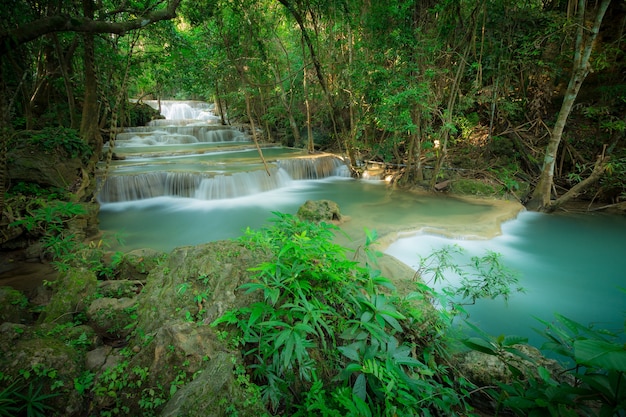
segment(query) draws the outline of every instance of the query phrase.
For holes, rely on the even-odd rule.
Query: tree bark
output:
[[[103,33],[110,33],[122,35],[129,31],[141,28],[158,21],[171,19],[175,17],[177,8],[182,0],[170,0],[165,8],[146,13],[135,19],[122,22],[112,22],[96,20],[87,16],[71,16],[63,14],[45,17],[18,27],[11,31],[0,33],[0,56],[4,55],[13,49],[47,34],[58,32]],[[135,11],[136,15],[142,11]]]
[[[527,206],[529,210],[544,211],[550,211],[551,193],[553,182],[555,163],[564,128],[581,86],[586,77],[590,71],[589,59],[605,13],[611,0],[603,0],[599,6],[596,14],[594,24],[588,36],[585,36],[584,31],[585,0],[579,0],[578,13],[578,21],[579,27],[576,41],[573,70],[557,120],[551,134],[549,142],[546,148],[542,170],[537,185]]]

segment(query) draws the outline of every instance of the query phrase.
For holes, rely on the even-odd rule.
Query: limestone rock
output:
[[[87,310],[87,317],[92,328],[102,337],[119,339],[128,336],[133,328],[134,320],[134,307],[136,302],[134,299],[125,297],[119,298],[102,297],[94,300],[89,306]]]
[[[119,279],[136,280],[144,280],[150,271],[156,267],[162,259],[166,258],[166,254],[152,249],[136,249],[125,254],[121,262],[116,268],[119,274]]]
[[[30,183],[35,183],[45,187],[49,186],[68,189],[74,184],[81,179],[83,163],[79,157],[70,158],[62,152],[42,151],[41,147],[29,141],[19,141],[8,150],[7,161],[10,161],[7,165],[8,176],[13,183],[23,182]]]
[[[257,265],[266,259],[266,255],[251,250],[234,241],[221,241],[195,246],[188,246],[175,249],[169,256],[167,262],[152,270],[147,278],[146,286],[138,297],[138,329],[148,335],[170,320],[178,321],[201,320],[208,324],[219,317],[227,310],[249,305],[258,300],[259,294],[247,294],[237,288],[244,283],[249,281],[251,274],[248,269]]]
[[[97,287],[97,279],[94,272],[84,268],[73,268],[59,274],[57,285],[63,291],[57,291],[53,296],[43,316],[43,323],[50,323],[54,322],[59,324],[73,321],[73,316],[71,313],[83,311],[86,307],[86,299],[94,295]]]
[[[175,393],[161,413],[161,417],[176,417],[180,416],[195,417],[219,417],[233,415],[233,409],[236,410],[236,415],[243,417],[249,416],[260,417],[268,414],[266,409],[247,392],[243,386],[235,381],[232,356],[224,352],[220,352],[210,362],[194,380]]]
[[[459,370],[471,381],[479,386],[484,386],[497,385],[497,383],[509,383],[513,381],[513,376],[505,363],[496,356],[474,351],[469,351],[457,357]],[[522,344],[513,346],[519,351],[532,360],[530,361],[526,360],[507,352],[505,354],[507,358],[511,362],[526,375],[536,374],[536,369],[540,366],[549,370],[556,381],[560,379],[559,375],[565,375],[562,368],[557,361],[547,358],[537,349],[531,346]]]
[[[319,200],[315,201],[311,200],[307,200],[298,210],[297,215],[301,220],[316,222],[321,222],[321,221],[341,223],[342,217],[337,203],[330,200]]]
[[[31,381],[35,384],[41,383],[43,389],[41,393],[46,394],[52,393],[50,387],[54,384],[62,384],[60,388],[55,391],[61,395],[52,398],[46,403],[59,411],[59,415],[70,416],[77,416],[81,414],[82,408],[82,399],[76,390],[69,388],[74,386],[74,379],[80,376],[83,369],[82,365],[84,361],[81,352],[69,346],[65,342],[54,337],[37,337],[35,332],[27,338],[20,338],[0,352],[0,371],[6,375],[20,375],[20,370],[31,372]]]
[[[24,294],[10,287],[0,287],[0,323],[7,322],[20,323],[32,321],[32,316],[28,311],[28,300]]]

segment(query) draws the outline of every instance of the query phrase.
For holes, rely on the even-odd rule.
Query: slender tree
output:
[[[602,0],[597,8],[592,28],[588,29],[585,24],[585,10],[586,0],[578,0],[577,26],[578,26],[574,56],[573,69],[558,117],[551,132],[549,142],[546,148],[541,173],[537,185],[527,206],[530,210],[550,211],[554,208],[551,203],[551,192],[558,149],[560,144],[565,126],[583,82],[590,71],[590,57],[605,14],[611,0]],[[594,170],[596,177],[601,170],[597,167]],[[604,159],[601,159],[599,163],[603,163]]]

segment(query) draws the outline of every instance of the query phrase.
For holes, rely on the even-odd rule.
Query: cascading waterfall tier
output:
[[[349,172],[344,163],[340,158],[330,155],[278,160],[270,164],[269,173],[263,169],[258,168],[250,171],[236,172],[227,175],[207,172],[174,172],[160,171],[133,173],[122,175],[110,175],[102,187],[97,199],[102,203],[109,203],[138,200],[165,196],[211,200],[234,198],[265,192],[287,186],[294,180],[313,180],[335,176],[350,177]]]
[[[153,120],[149,126],[128,128],[117,135],[115,146],[117,159],[108,165],[109,172],[103,174],[98,199],[102,204],[149,199],[163,196],[204,200],[231,199],[265,192],[288,186],[293,180],[316,180],[333,176],[349,177],[350,173],[342,159],[333,155],[307,155],[305,151],[291,148],[266,148],[262,151],[268,164],[266,168],[257,152],[250,149],[251,139],[242,129],[218,124],[212,112],[212,106],[204,102],[150,101],[145,102],[156,108],[160,106],[161,112],[167,119]]]

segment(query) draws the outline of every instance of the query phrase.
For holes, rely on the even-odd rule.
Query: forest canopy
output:
[[[214,102],[223,113],[225,122],[250,122],[263,131],[264,140],[315,150],[327,150],[346,155],[355,176],[366,161],[381,163],[393,171],[399,185],[435,188],[450,176],[450,169],[465,170],[468,176],[497,184],[523,201],[534,200],[535,209],[545,209],[574,188],[571,196],[611,204],[623,200],[625,171],[624,146],[626,87],[624,76],[624,23],[626,5],[623,0],[595,2],[554,0],[483,1],[444,0],[371,2],[359,0],[167,1],[36,2],[12,0],[1,12],[0,44],[4,143],[14,131],[59,127],[75,129],[93,150],[93,164],[100,157],[102,144],[113,130],[132,124],[130,99],[196,99]],[[565,116],[561,130],[558,115]],[[562,104],[572,97],[569,108]]]

